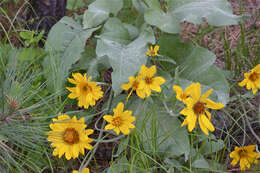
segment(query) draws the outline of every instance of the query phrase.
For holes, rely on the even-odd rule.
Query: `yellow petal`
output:
[[[90,135],[94,133],[94,130],[92,129],[87,129],[86,131],[85,129],[85,134],[88,135]]]
[[[157,53],[159,49],[159,46],[157,45],[155,45],[154,50],[155,53]]]
[[[213,89],[208,90],[206,93],[205,93],[202,95],[200,100],[202,101],[200,102],[204,102],[209,95],[213,92]]]
[[[159,85],[163,85],[161,84],[165,83],[165,79],[161,77],[154,77],[153,80],[153,84]]]
[[[128,123],[128,128],[132,128],[131,129],[135,128],[135,125],[134,125],[130,123],[129,125]]]
[[[246,85],[246,87],[249,91],[252,87],[253,89],[253,84],[249,79]]]
[[[114,115],[119,115],[123,112],[124,106],[125,105],[121,102],[119,103],[118,103],[116,108],[114,110],[113,108]]]
[[[68,78],[68,81],[73,84],[77,84],[77,81],[73,80],[75,79]]]
[[[65,154],[65,158],[68,160],[72,159],[71,158],[71,154],[68,150]]]
[[[199,99],[201,95],[201,90],[200,83],[195,83],[193,89],[194,90],[191,90],[190,94],[193,100],[193,102],[195,102],[199,101]]]
[[[248,81],[248,79],[245,79],[237,84],[241,87],[245,86]]]
[[[240,168],[243,172],[246,168],[246,167],[250,168],[250,164],[247,159],[248,158],[241,158],[240,161]]]
[[[151,88],[147,86],[146,87],[145,89],[146,97],[149,97],[151,94]]]
[[[208,130],[202,119],[202,117],[200,114],[199,119],[199,124],[202,131],[207,135],[208,135]]]
[[[222,103],[216,103],[213,101],[209,99],[207,99],[203,102],[207,104],[205,106],[208,108],[218,110],[218,109],[222,109],[224,106],[224,104]]]
[[[252,90],[253,94],[257,94],[255,93],[259,90],[257,88],[253,88]]]
[[[142,65],[140,71],[139,72],[142,77],[144,77],[145,74],[147,70],[147,67],[144,65]]]
[[[211,113],[209,111],[205,110],[205,112],[209,120],[211,120]]]
[[[204,114],[203,114],[199,116],[199,120],[200,126],[203,132],[208,135],[208,130],[212,131],[211,132],[215,130],[214,126],[213,125],[209,120]]]
[[[120,129],[117,127],[113,129],[116,133],[118,135],[120,133]]]
[[[73,157],[74,159],[78,157],[79,155],[79,149],[78,145],[73,145],[72,147],[72,151]]]
[[[152,66],[151,67],[147,69],[147,72],[146,76],[151,77],[153,77],[156,73],[156,66],[154,65]]]
[[[121,87],[123,90],[128,90],[133,86],[129,83],[125,84],[122,84]]]
[[[182,109],[183,110],[179,113],[186,116],[192,115],[191,116],[195,115],[194,114],[193,110],[188,108],[187,106],[186,108]]]
[[[123,126],[122,127],[121,125],[120,130],[123,134],[128,135],[130,132],[129,128],[125,125]]]
[[[242,148],[248,152],[253,152],[255,150],[256,146],[257,145],[247,145],[249,146],[245,146]]]
[[[77,91],[76,87],[67,87],[65,88],[71,92],[76,93],[77,93]]]
[[[231,164],[233,167],[238,163],[239,159],[236,159],[236,158],[232,160]]]
[[[137,95],[141,98],[144,99],[145,97],[145,92],[142,88],[141,90],[139,89],[137,90],[136,91]]]
[[[104,115],[103,118],[104,119],[108,122],[111,122],[113,120],[113,116],[111,115]]]
[[[196,115],[189,115],[191,116],[187,116],[188,127],[188,131],[191,132],[195,127],[197,122],[197,118]]]
[[[82,173],[89,173],[89,169],[88,168],[84,168],[82,171]]]
[[[252,69],[252,70],[258,73],[260,73],[260,64],[259,64]]]
[[[161,92],[161,87],[157,85],[152,85],[150,86],[151,90],[158,92]]]
[[[107,130],[114,129],[116,127],[111,124],[107,124],[109,125],[106,125],[104,129]]]
[[[80,73],[72,73],[72,75],[76,82],[82,82],[80,81],[84,80],[84,78],[82,74]]]
[[[183,91],[181,87],[177,85],[173,85],[173,89],[176,93],[176,98],[181,101],[182,99],[179,97],[182,95]]]

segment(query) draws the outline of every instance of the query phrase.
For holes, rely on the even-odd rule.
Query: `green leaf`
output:
[[[146,4],[141,0],[132,0],[133,7],[139,12],[137,13],[144,14],[145,10],[148,8]]]
[[[79,62],[73,65],[73,69],[82,70],[87,70],[87,75],[92,77],[92,79],[96,79],[100,76],[99,73],[100,72],[107,70],[110,66],[109,62],[108,64],[108,60],[107,56],[100,57],[96,57],[95,49],[90,46],[86,46],[85,50],[81,55]]]
[[[163,105],[155,100],[151,100],[152,103],[147,103],[147,100],[145,103],[133,102],[131,107],[135,107],[132,110],[137,110],[140,112],[134,116],[138,117],[137,118],[136,123],[137,132],[142,133],[139,135],[143,138],[142,141],[146,141],[143,144],[147,152],[152,154],[152,150],[153,151],[160,156],[162,160],[168,158],[175,156],[179,156],[183,154],[188,155],[190,150],[190,145],[188,135],[186,128],[181,128],[181,124],[177,117],[173,117],[166,113],[164,109]]]
[[[200,24],[203,22],[203,18],[206,18],[208,23],[211,25],[218,26],[234,25],[241,21],[241,16],[233,15],[232,10],[230,3],[226,0],[185,0],[181,1],[171,0],[169,3],[167,12],[157,8],[149,8],[145,13],[145,21],[150,24],[156,26],[165,32],[170,33],[176,33],[180,32],[180,22],[187,21],[196,24]]]
[[[34,33],[30,31],[23,31],[19,33],[20,37],[24,39],[29,39],[33,38]]]
[[[43,29],[38,35],[38,36],[34,38],[34,42],[37,43],[41,40],[45,32]]]
[[[176,17],[169,13],[164,13],[162,10],[158,9],[148,9],[145,13],[145,17],[144,15],[145,20],[148,24],[156,26],[163,31],[169,33],[178,33],[181,31],[180,22]]]
[[[104,26],[102,33],[100,36],[102,38],[108,40],[114,41],[118,43],[125,44],[126,44],[130,43],[132,38],[131,39],[130,34],[127,27],[124,27],[127,25],[125,25],[117,18],[110,18],[106,23]],[[136,36],[138,35],[138,30],[136,29],[137,34],[133,35]]]
[[[69,10],[73,10],[76,9],[81,8],[85,5],[84,4],[83,0],[67,0],[67,4],[66,8]]]
[[[195,161],[192,162],[192,167],[195,168],[204,168],[209,169],[210,167],[208,163],[200,153],[198,157]]]
[[[97,54],[99,57],[107,55],[109,59],[109,62],[113,69],[112,76],[112,87],[116,94],[118,94],[121,90],[121,85],[126,82],[128,81],[128,77],[130,76],[134,76],[136,72],[138,72],[143,64],[146,64],[147,59],[146,52],[146,47],[147,43],[151,43],[154,44],[155,42],[155,38],[153,34],[153,32],[151,28],[146,28],[141,33],[137,39],[127,45],[121,44],[110,40],[101,36],[101,38],[98,42],[97,49]]]
[[[63,90],[63,85],[66,78],[68,76],[69,70],[73,64],[77,62],[80,58],[85,46],[86,40],[91,36],[93,32],[97,30],[98,28],[89,29],[85,30],[77,23],[72,19],[68,17],[64,17],[57,23],[53,26],[48,36],[45,46],[45,50],[50,52],[50,55],[44,60],[43,65],[46,70],[46,75],[45,75],[48,80],[48,86],[54,90],[58,91]]]
[[[225,145],[223,140],[220,139],[215,141],[214,140],[210,140],[210,141],[207,140],[203,141],[203,143],[200,149],[202,154],[205,155],[209,154],[214,153],[222,149],[222,147],[223,149]]]
[[[189,153],[190,147],[188,135],[187,131],[185,128],[181,128],[181,124],[177,117],[172,117],[168,114],[159,113],[157,116],[159,116],[157,120],[159,123],[157,128],[158,128],[159,145],[158,148],[161,154],[162,153],[166,156],[164,157],[178,156],[183,154],[188,155]]]
[[[167,56],[175,60],[177,64],[168,67],[170,71],[178,66],[179,72],[178,76],[179,80],[174,82],[180,83],[184,88],[192,82],[201,82],[203,92],[212,88],[214,89],[213,93],[211,97],[215,96],[218,101],[227,104],[229,97],[229,85],[225,77],[225,73],[220,69],[214,66],[213,63],[215,62],[216,56],[211,52],[204,48],[187,43],[181,43],[179,36],[175,35],[166,34],[161,36],[159,40],[160,50],[160,54]]]
[[[102,23],[103,22],[108,19],[110,13],[116,15],[121,8],[122,10],[123,5],[123,1],[121,0],[96,0],[96,1],[90,4],[84,14],[83,19],[83,29],[95,27]]]
[[[241,16],[234,15],[232,12],[232,7],[230,3],[226,0],[184,0],[180,1],[172,0],[169,4],[169,10],[173,14],[179,17],[180,21],[187,21],[196,24],[200,24],[203,22],[203,18],[205,17],[210,25],[217,26],[236,25],[241,20]]]

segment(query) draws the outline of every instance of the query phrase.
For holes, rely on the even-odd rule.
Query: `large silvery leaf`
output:
[[[100,36],[102,38],[108,40],[114,41],[118,43],[125,44],[126,44],[130,43],[133,39],[137,37],[139,33],[137,28],[131,25],[124,23],[123,23],[117,18],[110,18],[105,24],[103,28],[102,33]]]
[[[43,65],[46,70],[46,78],[48,79],[49,85],[47,85],[53,89],[60,90],[64,86],[62,86],[65,80],[68,75],[69,70],[74,63],[80,59],[81,54],[84,50],[85,42],[97,28],[89,29],[84,31],[81,26],[72,19],[68,17],[63,17],[58,23],[54,25],[49,34],[45,46],[45,50],[49,52],[49,56],[44,59]]]
[[[242,17],[233,14],[232,9],[230,3],[225,0],[170,0],[167,13],[159,9],[153,8],[148,9],[145,13],[145,21],[150,24],[156,26],[165,32],[172,33],[176,33],[180,32],[179,26],[181,22],[186,21],[196,24],[200,24],[203,22],[203,18],[206,18],[208,23],[215,26],[222,26],[238,24]],[[169,22],[163,22],[167,20]]]
[[[215,61],[216,57],[213,53],[208,50],[204,48],[187,43],[182,43],[177,35],[172,35],[168,34],[162,36],[159,41],[160,49],[160,54],[167,56],[171,58],[176,61],[179,70],[179,74],[180,81],[183,86],[187,86],[190,82],[200,82],[203,88],[203,91],[212,88],[214,89],[212,96],[216,96],[215,101],[221,102],[225,104],[228,102],[229,94],[229,86],[224,73],[222,70],[213,65]]]
[[[121,8],[122,10],[123,5],[123,1],[121,0],[96,0],[96,1],[89,5],[87,10],[85,12],[83,18],[83,29],[95,27],[103,22],[107,19],[108,19],[110,13],[116,15]]]
[[[150,28],[145,28],[141,34],[135,40],[130,43],[126,45],[113,41],[101,36],[97,46],[96,52],[99,57],[107,55],[109,59],[109,62],[113,69],[112,76],[112,87],[115,92],[115,93],[119,93],[121,90],[121,85],[126,82],[128,81],[128,77],[130,76],[134,76],[136,72],[138,72],[141,66],[146,63],[147,60],[146,51],[147,44],[150,43],[154,44],[155,42],[155,38],[153,34],[153,30]]]
[[[176,17],[169,13],[164,13],[162,10],[158,9],[148,9],[145,13],[145,21],[151,25],[157,26],[159,28],[163,31],[169,33],[179,33],[181,29],[180,28],[180,21]]]

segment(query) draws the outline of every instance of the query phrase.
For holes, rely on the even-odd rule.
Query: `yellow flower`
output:
[[[51,146],[55,148],[52,155],[57,156],[57,154],[60,159],[65,152],[65,156],[68,161],[72,158],[76,159],[79,155],[79,152],[83,154],[84,156],[84,150],[85,148],[91,151],[92,147],[89,143],[93,141],[94,140],[90,138],[87,136],[95,132],[91,129],[85,129],[87,125],[84,122],[84,118],[77,120],[76,115],[72,118],[70,118],[70,116],[63,114],[65,115],[59,115],[57,120],[56,118],[52,119],[53,123],[51,124],[50,125],[51,131],[47,132],[48,137],[47,140],[51,142]]]
[[[148,48],[148,52],[146,54],[149,56],[157,56],[158,55],[157,51],[158,53],[159,47],[158,45],[155,45],[154,50],[152,46],[151,45],[149,50]]]
[[[241,87],[246,85],[246,87],[249,91],[251,88],[254,95],[258,90],[259,87],[260,89],[260,64],[257,65],[257,66],[253,68],[250,72],[246,73],[244,73],[244,75],[245,79],[237,84],[240,86],[241,86]]]
[[[129,128],[130,129],[132,129],[136,127],[131,123],[135,121],[135,117],[133,116],[132,115],[132,111],[129,110],[123,111],[124,107],[124,105],[121,101],[114,110],[113,108],[114,116],[110,115],[104,115],[104,117],[103,117],[106,121],[111,123],[105,126],[105,130],[113,129],[116,132],[117,136],[120,132],[120,130],[123,134],[128,135],[130,132]]]
[[[248,145],[250,146],[239,147],[235,147],[235,149],[234,151],[230,153],[230,158],[232,158],[233,159],[231,163],[232,166],[235,166],[238,162],[240,159],[240,168],[241,170],[245,170],[247,168],[245,167],[250,168],[250,164],[253,163],[258,163],[258,160],[256,159],[260,158],[260,153],[254,152],[256,145]]]
[[[144,79],[144,84],[143,88],[146,95],[146,97],[150,96],[152,90],[157,92],[161,92],[160,84],[161,86],[164,82],[165,84],[165,79],[161,77],[152,77],[155,75],[156,71],[156,66],[154,65],[149,68],[148,68],[144,65],[143,64],[139,72],[141,77]]]
[[[190,84],[194,86],[192,86],[192,90],[190,90],[190,93],[191,99],[186,100],[186,105],[188,106],[179,113],[185,115],[186,117],[181,126],[188,125],[188,130],[191,131],[195,128],[198,119],[201,130],[207,135],[208,135],[208,130],[212,131],[216,130],[210,121],[211,117],[211,113],[205,108],[216,109],[220,109],[224,107],[224,104],[220,103],[216,103],[209,99],[207,97],[212,93],[213,89],[211,89],[205,93],[201,96],[201,90],[199,82],[194,84]]]
[[[72,73],[72,75],[74,79],[68,78],[68,81],[71,83],[76,85],[76,87],[66,87],[71,93],[67,96],[72,99],[78,98],[78,106],[81,107],[83,106],[86,109],[88,109],[89,105],[93,106],[97,103],[95,102],[100,99],[103,95],[103,91],[102,91],[100,86],[99,85],[98,87],[96,82],[91,82],[91,77],[89,77],[87,78],[86,74],[83,75],[79,73]]]
[[[143,87],[144,89],[144,81],[143,81],[141,76],[136,76],[138,77],[129,77],[129,83],[125,84],[124,84],[120,87],[124,90],[130,90],[128,89],[132,88],[129,94],[128,93],[127,101],[128,99],[134,90],[135,92],[136,90],[136,94],[141,98],[144,99],[145,97],[145,93]]]
[[[81,173],[90,173],[89,169],[88,168],[84,168]],[[79,172],[75,170],[74,169],[72,173],[77,173]]]
[[[185,88],[184,93],[181,87],[177,85],[175,85],[174,84],[173,89],[176,93],[176,98],[184,103],[186,103],[187,99],[190,99],[191,97],[190,95],[191,91],[195,85],[195,83],[192,83],[192,84]]]

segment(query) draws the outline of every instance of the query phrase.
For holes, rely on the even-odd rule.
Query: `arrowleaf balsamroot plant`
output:
[[[244,25],[244,16],[234,15],[230,3],[226,0],[169,0],[165,1],[151,0],[93,0],[88,2],[78,1],[67,1],[84,10],[84,14],[65,16],[53,26],[45,41],[41,31],[20,32],[19,42],[27,47],[15,48],[11,43],[12,32],[7,30],[0,43],[0,172],[39,173],[43,172],[88,173],[93,172],[112,173],[127,172],[131,173],[144,172],[162,173],[203,172],[227,172],[248,170],[259,173],[260,167],[258,163],[260,157],[259,146],[260,140],[256,132],[259,128],[259,109],[256,103],[260,86],[260,63],[248,54],[239,54],[239,47],[235,58],[236,62],[242,61],[240,68],[250,72],[244,73],[244,79],[239,78],[242,71],[233,73],[232,68],[225,69],[215,66],[216,55],[207,49],[192,43],[180,41],[181,23],[185,21],[195,24],[200,24],[206,19],[210,28],[218,34],[223,31],[218,26]],[[39,39],[45,44],[43,48],[37,47]],[[232,52],[225,41],[225,51]],[[103,152],[104,144],[109,147]],[[240,39],[244,45],[246,39]],[[38,37],[33,33],[41,33]],[[11,23],[12,27],[17,26]]]

